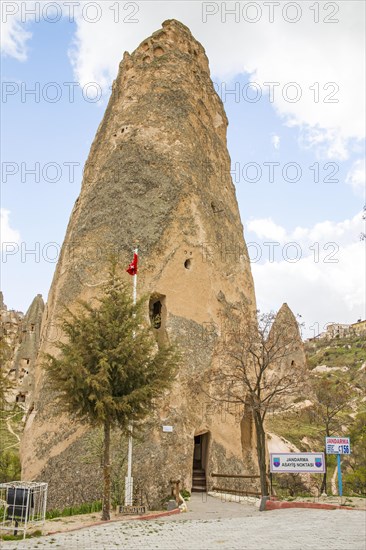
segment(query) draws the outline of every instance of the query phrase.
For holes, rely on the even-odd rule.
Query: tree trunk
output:
[[[111,476],[110,453],[110,424],[108,420],[105,420],[104,425],[104,445],[103,468],[104,483],[103,496],[103,501],[102,520],[110,520],[110,510],[111,488]]]
[[[320,490],[320,494],[326,493],[327,487],[327,474],[326,469],[324,473]],[[326,460],[327,455],[325,453],[325,462]]]
[[[267,470],[266,463],[266,447],[265,432],[263,427],[263,423],[260,414],[254,411],[254,419],[256,430],[257,456],[260,476],[261,496],[268,496]]]
[[[321,486],[320,491],[321,494],[326,493],[327,489],[327,460],[326,445],[324,449],[325,465],[325,472],[324,472]],[[330,437],[330,433],[327,423],[326,426],[326,437]]]

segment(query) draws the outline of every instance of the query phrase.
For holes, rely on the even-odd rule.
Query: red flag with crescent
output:
[[[126,272],[130,274],[132,276],[136,275],[138,271],[138,253],[136,252],[134,252],[133,259],[126,270]]]

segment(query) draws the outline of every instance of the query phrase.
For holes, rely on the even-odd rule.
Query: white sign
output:
[[[324,453],[320,452],[321,453],[270,453],[270,471],[273,473],[279,472],[286,473],[325,473],[325,460]]]
[[[173,432],[173,426],[166,425],[164,426],[163,427],[163,432]]]
[[[326,454],[351,454],[350,439],[349,437],[340,437],[335,436],[331,437],[326,437]]]

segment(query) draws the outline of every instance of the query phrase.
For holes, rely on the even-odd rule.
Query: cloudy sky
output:
[[[165,19],[176,18],[186,24],[204,47],[210,61],[211,75],[229,118],[228,145],[232,161],[232,172],[250,254],[258,304],[261,311],[276,310],[285,300],[294,312],[302,315],[307,336],[322,330],[329,322],[352,322],[365,317],[365,242],[359,240],[364,227],[362,209],[365,202],[365,148],[364,1],[312,2],[206,2],[192,1],[98,2],[66,1],[55,2],[2,1],[1,5],[2,55],[2,146],[1,257],[2,287],[8,307],[25,311],[36,294],[41,292],[46,298],[72,206],[80,191],[83,167],[98,125],[103,115],[123,51],[133,51],[143,39],[159,28]]]

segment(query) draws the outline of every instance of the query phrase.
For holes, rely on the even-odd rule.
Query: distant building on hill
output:
[[[316,340],[323,339],[331,340],[335,338],[345,338],[353,336],[361,336],[366,335],[366,320],[359,319],[356,323],[350,324],[333,323],[328,325],[325,331],[312,338],[309,338],[308,341],[312,341]]]
[[[355,324],[354,322],[351,326],[352,333],[358,336],[366,334],[366,320],[363,320],[359,319]]]

